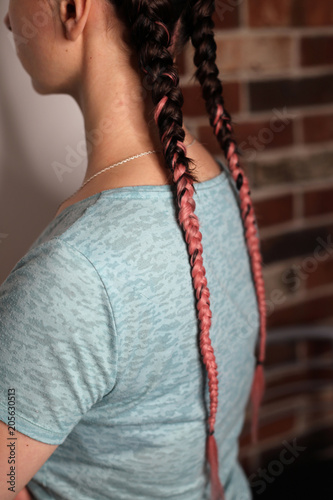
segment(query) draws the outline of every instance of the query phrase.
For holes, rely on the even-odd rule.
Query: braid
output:
[[[255,442],[257,437],[258,413],[265,386],[263,367],[265,356],[266,324],[266,311],[265,292],[262,271],[262,260],[259,239],[257,233],[255,216],[250,194],[249,182],[239,164],[238,154],[240,155],[235,142],[232,138],[233,130],[229,113],[224,109],[223,90],[222,83],[218,77],[219,71],[216,65],[216,44],[214,38],[214,23],[212,18],[215,8],[215,2],[210,0],[191,0],[192,43],[195,49],[194,62],[197,68],[195,75],[202,87],[202,92],[211,125],[228,162],[228,166],[239,192],[241,211],[247,245],[250,259],[260,315],[260,344],[257,356],[257,364],[251,392],[252,408],[252,438]]]
[[[168,50],[175,25],[175,19],[171,18],[173,10],[173,4],[171,0],[160,0],[152,2],[151,0],[131,0],[124,2],[131,25],[131,45],[137,48],[139,64],[142,71],[151,78],[152,98],[155,109],[154,117],[158,128],[166,164],[172,173],[173,181],[176,187],[176,191],[178,210],[178,221],[184,231],[192,268],[192,275],[197,301],[196,305],[200,322],[200,349],[208,375],[208,381],[210,396],[210,414],[208,420],[208,427],[206,449],[206,454],[211,470],[212,500],[224,500],[224,492],[218,474],[218,452],[214,434],[214,430],[218,401],[218,372],[214,352],[209,335],[212,314],[210,308],[210,293],[208,288],[202,256],[203,250],[201,242],[202,235],[199,229],[199,221],[194,212],[196,205],[192,195],[196,192],[193,182],[199,182],[190,166],[194,161],[186,157],[187,153],[184,143],[185,132],[183,128],[183,119],[182,108],[184,99],[179,84],[179,76],[171,54]]]

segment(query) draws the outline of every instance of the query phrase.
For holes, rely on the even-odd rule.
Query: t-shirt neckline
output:
[[[52,219],[55,221],[62,215],[66,213],[68,209],[72,209],[78,206],[82,203],[87,203],[97,198],[104,197],[114,194],[130,192],[143,192],[148,193],[159,192],[163,192],[171,194],[175,186],[168,184],[162,185],[145,185],[125,186],[103,190],[90,196],[76,202],[63,209],[57,216]],[[196,191],[199,191],[211,188],[227,179],[225,168],[221,162],[215,158],[221,167],[221,172],[216,176],[210,179],[194,184]]]

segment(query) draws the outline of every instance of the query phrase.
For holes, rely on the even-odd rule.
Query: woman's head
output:
[[[103,33],[102,27],[106,22],[106,16],[102,9],[107,2],[100,0],[10,0],[8,12],[5,21],[8,28],[12,31],[18,56],[23,66],[30,76],[36,90],[42,94],[53,93],[66,93],[73,94],[79,82],[80,76],[84,62],[83,54],[88,40],[92,42],[95,37],[101,40]]]
[[[130,28],[124,19],[124,10],[125,2],[115,2],[108,0],[35,0],[10,0],[8,12],[5,18],[5,24],[12,32],[18,56],[23,66],[31,77],[35,90],[41,94],[64,93],[75,95],[82,80],[82,73],[86,70],[88,62],[87,53],[91,57],[102,52],[104,60],[103,70],[107,71],[108,66],[115,73],[131,69],[138,72],[137,60],[134,46],[130,43]],[[178,53],[180,47],[176,46]],[[132,72],[131,77],[136,73]]]

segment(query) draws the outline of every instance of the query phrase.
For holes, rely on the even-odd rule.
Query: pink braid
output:
[[[218,449],[214,435],[214,431],[218,402],[218,372],[214,353],[209,334],[212,314],[210,308],[210,293],[207,286],[206,271],[204,267],[202,258],[203,248],[201,243],[202,235],[199,229],[199,220],[194,212],[196,204],[193,198],[194,190],[192,180],[184,175],[186,168],[184,164],[178,161],[178,155],[176,152],[173,157],[173,178],[177,188],[177,196],[179,207],[178,221],[183,228],[191,260],[192,270],[191,274],[194,281],[194,287],[196,292],[198,316],[200,321],[200,348],[207,371],[209,383],[210,400],[209,433],[206,444],[206,454],[211,470],[211,480],[212,500],[224,500],[224,490],[219,478],[218,461]],[[158,104],[154,115],[156,123],[160,114],[168,99],[165,95]],[[187,151],[185,146],[181,141],[177,141],[177,145],[184,151],[186,157]]]
[[[216,52],[217,46],[214,38],[214,23],[212,16],[215,10],[215,2],[211,0],[191,0],[191,40],[195,50],[193,61],[197,68],[195,75],[200,83],[211,125],[228,162],[229,169],[239,191],[241,214],[247,247],[250,259],[260,318],[260,343],[256,369],[251,390],[252,412],[252,423],[251,432],[253,441],[257,441],[258,414],[265,388],[263,365],[265,357],[266,325],[266,306],[264,284],[262,273],[262,261],[259,238],[255,226],[255,217],[250,195],[249,183],[239,165],[236,144],[232,137],[231,117],[224,108],[223,91],[222,83],[218,76],[219,70],[216,64]]]
[[[266,303],[264,283],[262,272],[262,257],[260,251],[259,240],[255,226],[255,216],[250,194],[249,182],[239,164],[235,143],[231,141],[229,147],[227,158],[232,176],[236,184],[242,183],[239,192],[241,203],[241,211],[243,223],[245,230],[245,237],[250,257],[257,297],[260,315],[260,343],[258,359],[251,392],[252,408],[252,424],[251,431],[253,443],[257,441],[258,416],[260,406],[265,389],[265,383],[263,367],[263,363],[265,359],[266,325]],[[224,116],[224,110],[222,105],[218,103],[214,125],[214,133],[217,136],[222,126],[222,119],[229,120],[229,117]],[[227,123],[226,126],[232,134],[232,127],[230,123]]]

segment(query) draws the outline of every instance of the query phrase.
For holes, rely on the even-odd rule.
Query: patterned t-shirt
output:
[[[210,493],[209,470],[205,458],[207,419],[209,408],[208,381],[199,348],[199,327],[190,261],[184,234],[176,219],[174,185],[150,186],[144,185],[105,190],[69,206],[50,223],[12,270],[0,288],[0,419],[7,423],[7,390],[14,387],[16,400],[16,430],[36,440],[59,446],[27,485],[35,500],[205,500]],[[221,164],[221,172],[217,177],[195,185],[194,198],[202,236],[203,256],[212,313],[210,335],[218,367],[219,395],[215,434],[219,450],[220,477],[225,489],[226,500],[250,500],[251,494],[247,479],[238,461],[238,438],[242,428],[255,365],[254,349],[259,327],[259,315],[240,213],[237,189],[225,166]]]

